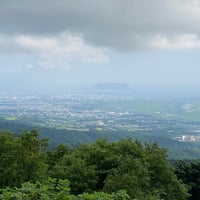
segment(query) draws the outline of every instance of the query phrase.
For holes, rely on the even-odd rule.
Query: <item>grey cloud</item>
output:
[[[21,54],[28,55],[34,57],[34,61],[32,64],[28,64],[27,68],[30,69],[38,68],[49,69],[55,69],[59,68],[62,69],[67,70],[71,67],[71,63],[88,63],[86,64],[104,63],[109,61],[107,54],[110,52],[105,48],[101,48],[89,45],[85,43],[81,36],[74,35],[68,32],[55,36],[54,38],[52,35],[51,37],[41,36],[32,36],[22,35],[11,37],[7,37],[3,35],[0,36],[0,54]]]
[[[89,0],[47,0],[43,1],[37,0],[14,0],[10,1],[0,0],[0,33],[5,34],[52,35],[61,33],[66,31],[70,31],[78,34],[82,34],[87,43],[100,46],[104,46],[122,51],[127,50],[154,48],[148,44],[152,44],[157,36],[162,37],[162,41],[172,43],[178,36],[182,37],[189,34],[193,34],[198,38],[200,34],[200,27],[198,26],[200,19],[200,9],[198,0],[139,0],[103,0],[99,1]]]

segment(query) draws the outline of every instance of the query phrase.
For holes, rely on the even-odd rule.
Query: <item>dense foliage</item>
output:
[[[0,133],[0,187],[11,186],[17,186],[15,187],[21,186],[22,182],[31,181],[41,180],[46,177],[47,169],[47,165],[45,160],[45,156],[42,150],[46,144],[46,140],[38,139],[38,135],[39,135],[37,131],[32,131],[30,132],[25,132],[17,137],[9,133]]]
[[[39,135],[37,131],[23,132],[17,136],[3,132],[0,133],[0,193],[0,199],[56,199],[60,200],[69,199],[117,199],[160,200],[184,200],[188,198],[187,187],[178,180],[175,174],[175,170],[168,162],[166,158],[166,150],[160,147],[155,143],[150,143],[142,144],[139,140],[123,139],[117,142],[110,142],[105,139],[98,139],[95,143],[78,145],[74,148],[70,148],[65,145],[60,145],[54,150],[47,150],[47,141],[42,139],[38,138]]]
[[[94,192],[93,194],[85,193],[76,196],[71,194],[70,195],[69,181],[67,180],[61,180],[49,178],[49,179],[42,184],[40,182],[32,183],[29,182],[23,183],[21,188],[11,188],[1,189],[0,199],[5,200],[15,199],[18,200],[36,200],[40,199],[45,200],[53,200],[51,199],[58,200],[101,200],[99,199],[106,200],[130,200],[129,194],[125,193],[127,192],[122,190],[115,193],[109,194],[102,192]]]
[[[190,195],[191,193],[190,200],[200,200],[200,161],[187,162],[179,161],[176,164],[176,173],[178,178],[182,180],[186,185],[187,183],[189,190]]]

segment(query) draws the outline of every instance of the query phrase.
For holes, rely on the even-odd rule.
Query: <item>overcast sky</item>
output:
[[[193,88],[197,90],[200,88],[200,0],[55,0],[0,0],[0,90],[54,89],[75,87],[92,85],[96,83],[113,82],[127,83],[134,88]]]

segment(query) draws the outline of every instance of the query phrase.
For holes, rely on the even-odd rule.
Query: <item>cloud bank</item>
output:
[[[108,62],[109,50],[122,52],[148,50],[171,50],[195,48],[200,46],[200,26],[198,25],[200,21],[200,1],[198,0],[134,0],[103,0],[99,1],[89,0],[80,1],[68,0],[47,0],[43,1],[35,0],[14,0],[10,1],[0,0],[0,35],[0,53],[25,53],[37,56],[38,60],[34,65],[45,68],[54,68],[54,66],[65,66],[66,70],[72,63],[81,62],[93,63],[100,62]],[[31,69],[32,64],[28,65]]]
[[[109,59],[107,55],[109,49],[99,47],[95,47],[85,43],[81,36],[74,35],[68,32],[55,36],[48,37],[42,36],[19,35],[12,37],[1,36],[0,43],[0,52],[7,54],[27,54],[35,57],[36,61],[27,65],[26,68],[31,69],[35,68],[50,69],[58,68],[68,70],[73,64],[84,63],[103,63],[108,61]]]

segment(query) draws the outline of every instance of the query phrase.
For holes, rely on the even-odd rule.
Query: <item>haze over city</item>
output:
[[[0,0],[0,91],[6,91],[43,90],[76,88],[92,86],[98,83],[124,83],[130,85],[133,89],[154,90],[164,91],[165,90],[183,91],[198,93],[200,86],[200,81],[199,77],[200,71],[199,65],[200,61],[199,55],[200,51],[200,26],[198,25],[200,20],[200,1],[196,0],[152,0],[148,1],[142,0],[138,1],[134,0],[107,0],[95,1],[91,0],[79,1],[66,0],[58,1],[51,0],[41,1],[14,0],[10,1]]]

